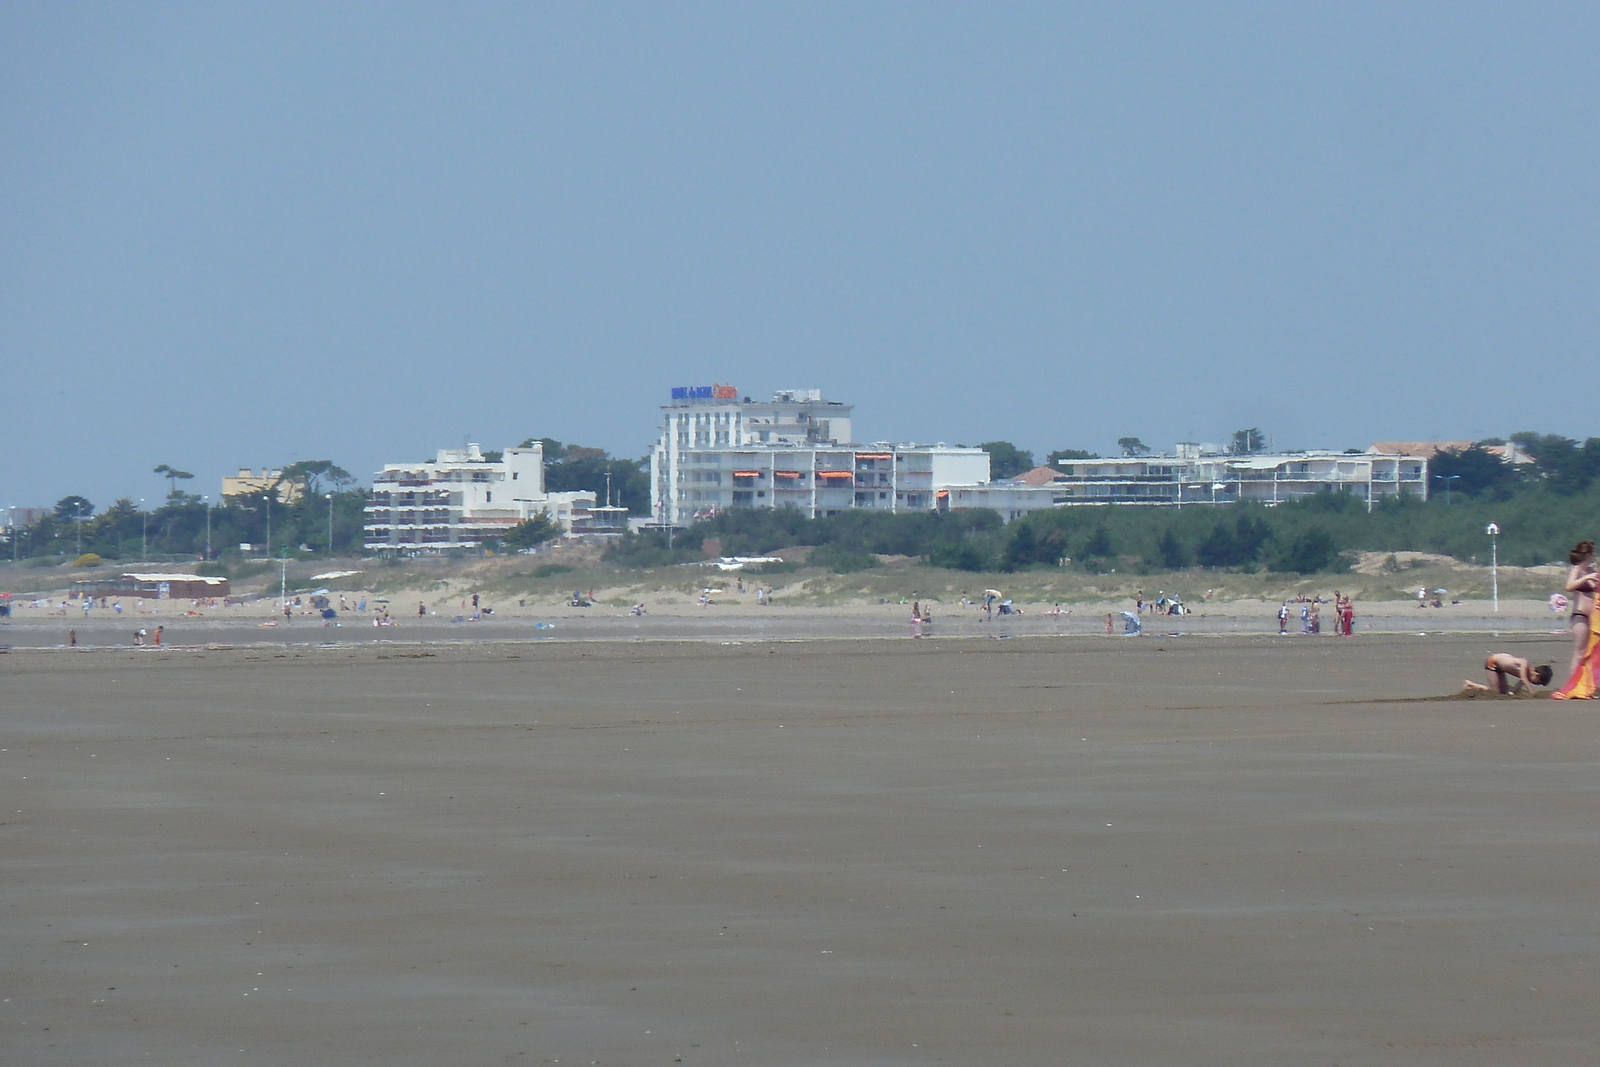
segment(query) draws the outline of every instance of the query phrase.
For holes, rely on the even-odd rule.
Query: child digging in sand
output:
[[[1553,672],[1549,665],[1532,666],[1528,660],[1506,653],[1491,653],[1484,662],[1488,685],[1465,680],[1463,684],[1462,692],[1488,691],[1506,695],[1522,690],[1550,684]]]

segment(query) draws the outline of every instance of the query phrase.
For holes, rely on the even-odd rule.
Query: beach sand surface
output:
[[[1217,639],[503,644],[66,653],[17,650],[0,657],[0,765],[3,769],[4,1060],[21,1064],[989,1064],[1579,1064],[1599,1061],[1600,735],[1588,703],[1441,698],[1481,671],[1484,636],[1434,635],[1317,640]],[[1564,664],[1562,639],[1524,635],[1494,646]]]

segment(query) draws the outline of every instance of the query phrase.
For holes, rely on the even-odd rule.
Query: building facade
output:
[[[652,512],[658,524],[682,525],[732,507],[795,508],[808,517],[823,517],[854,508],[894,511],[933,510],[949,506],[947,486],[989,482],[989,456],[980,449],[881,443],[867,445],[852,443],[852,405],[824,400],[818,390],[782,391],[765,403],[742,398],[729,386],[674,388],[671,403],[663,407],[662,430],[651,456]]]
[[[1176,455],[1058,461],[1062,476],[1048,487],[1057,505],[1127,503],[1170,505],[1231,503],[1241,501],[1275,504],[1326,491],[1352,492],[1368,506],[1394,497],[1428,499],[1428,461],[1425,457],[1371,453],[1312,451],[1273,455],[1202,454],[1198,446],[1180,442]]]
[[[506,449],[499,460],[489,461],[475,443],[464,449],[442,449],[432,461],[413,464],[390,464],[375,475],[372,494],[365,508],[364,543],[368,551],[428,552],[475,546],[501,537],[518,523],[543,513],[567,532],[595,506],[595,494],[586,491],[554,493],[545,492],[542,445],[536,443],[530,448]]]
[[[281,470],[270,470],[264,467],[258,476],[249,468],[240,468],[236,476],[222,478],[221,492],[223,497],[234,497],[258,495],[277,489],[279,502],[288,505],[295,503],[305,491],[305,481],[297,479],[283,479]]]

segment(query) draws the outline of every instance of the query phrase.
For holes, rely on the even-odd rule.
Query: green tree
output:
[[[547,514],[541,512],[512,527],[502,539],[503,545],[515,549],[531,548],[560,536],[561,532],[560,527],[549,518]]]
[[[353,476],[349,472],[334,464],[330,459],[298,461],[291,464],[282,471],[280,482],[305,481],[307,495],[318,496],[322,491],[321,479],[326,478],[334,487],[340,487],[354,481]]]
[[[1265,450],[1266,444],[1265,438],[1259,428],[1252,428],[1237,430],[1233,433],[1229,449],[1230,453],[1237,455],[1249,455],[1259,453]]]
[[[81,518],[86,518],[94,513],[94,505],[83,496],[74,494],[64,497],[55,504],[54,509],[55,518],[61,521],[69,522]]]
[[[1170,525],[1161,535],[1157,543],[1157,554],[1163,566],[1172,570],[1183,569],[1191,565],[1191,556],[1188,548]]]
[[[1137,437],[1128,436],[1119,438],[1117,443],[1124,456],[1135,457],[1146,455],[1152,450]]]
[[[598,503],[605,503],[608,472],[612,505],[627,507],[633,515],[649,514],[650,490],[648,459],[632,460],[611,457],[604,449],[559,442],[551,438],[529,439],[518,447],[531,447],[537,442],[544,447],[545,487],[548,492],[584,491],[593,492]]]
[[[1586,489],[1600,471],[1600,438],[1589,438],[1581,447],[1576,440],[1553,434],[1541,434],[1525,431],[1511,435],[1511,440],[1534,458],[1538,478],[1552,491],[1563,496],[1573,495]]]
[[[169,499],[177,498],[179,494],[175,483],[179,480],[188,480],[194,477],[192,473],[180,470],[164,463],[154,467],[152,471],[169,479]]]
[[[1430,463],[1431,473],[1436,479],[1456,479],[1451,483],[1454,491],[1474,497],[1488,490],[1508,484],[1515,476],[1514,468],[1478,444],[1457,451],[1447,450],[1439,452]]]
[[[1032,451],[1023,450],[1008,441],[992,441],[979,444],[979,447],[990,455],[991,479],[1009,479],[1034,468]]]
[[[1342,561],[1337,546],[1331,534],[1319,526],[1313,526],[1303,531],[1286,544],[1272,562],[1273,570],[1306,574],[1338,570]]]

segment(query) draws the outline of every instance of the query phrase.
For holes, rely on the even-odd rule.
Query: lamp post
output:
[[[75,506],[75,538],[76,556],[81,556],[81,522],[83,515],[83,503],[81,502]]]
[[[1497,550],[1497,538],[1501,531],[1497,523],[1491,521],[1487,526],[1485,531],[1491,542],[1491,575],[1493,611],[1498,612]]]
[[[15,512],[17,509],[16,505],[11,505],[9,517],[9,530],[13,548],[13,559],[14,565],[18,560],[18,533],[15,521]]]
[[[270,505],[271,499],[269,494],[263,494],[261,498],[264,503],[266,514],[266,555],[270,560],[271,550],[271,544]]]
[[[206,524],[206,540],[205,557],[208,562],[211,554],[211,510],[209,504],[209,495],[201,497],[205,508]]]
[[[330,491],[326,496],[328,503],[328,539],[329,557],[330,559],[334,556],[333,537],[333,506],[334,494]]]
[[[147,540],[148,514],[144,509],[145,502],[145,498],[140,498],[139,504],[142,517],[141,552],[141,562],[145,561],[147,557]]]
[[[1445,482],[1446,494],[1446,501],[1448,507],[1451,502],[1451,482],[1460,478],[1459,474],[1454,475],[1434,475],[1434,479]]]

